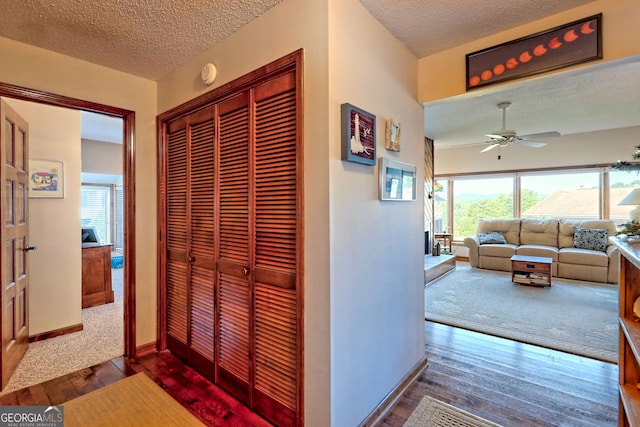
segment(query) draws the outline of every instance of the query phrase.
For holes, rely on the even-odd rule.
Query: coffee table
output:
[[[552,280],[551,270],[553,259],[549,257],[541,257],[522,255],[515,255],[511,257],[512,271],[512,281],[515,283],[540,287],[551,286],[551,278]]]

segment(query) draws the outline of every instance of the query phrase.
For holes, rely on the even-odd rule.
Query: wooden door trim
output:
[[[53,106],[69,108],[103,114],[123,119],[123,156],[124,206],[125,211],[124,232],[125,240],[124,265],[124,357],[136,357],[136,330],[135,281],[136,261],[135,217],[135,112],[129,110],[47,92],[14,85],[0,82],[0,97],[11,98]]]

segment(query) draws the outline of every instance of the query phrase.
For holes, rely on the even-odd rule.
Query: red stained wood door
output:
[[[214,109],[210,108],[169,123],[167,137],[166,197],[168,202],[166,208],[166,264],[167,348],[196,368],[210,380],[214,381],[214,272],[215,268],[214,255],[215,242],[214,217]]]

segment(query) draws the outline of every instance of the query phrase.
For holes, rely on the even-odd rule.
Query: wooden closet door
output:
[[[217,382],[230,391],[239,399],[250,405],[249,387],[251,374],[250,369],[250,312],[251,308],[250,265],[251,231],[249,225],[250,182],[249,175],[250,160],[249,93],[243,93],[218,105],[218,220],[218,232],[219,240],[217,268],[218,282],[217,288],[218,314],[217,367]]]
[[[167,348],[187,361],[209,379],[214,380],[214,273],[215,269],[214,184],[214,157],[215,135],[213,108],[209,108],[169,123],[167,142],[167,256],[166,260],[167,312]]]
[[[166,324],[166,347],[210,378],[247,405],[278,426],[303,425],[303,279],[302,173],[301,50],[159,117],[164,136],[160,188],[166,224],[161,234],[167,250],[161,262],[161,290],[166,296],[162,319]],[[194,107],[205,105],[209,108],[193,114]]]
[[[297,100],[295,74],[292,72],[256,87],[253,92],[255,117],[254,208],[255,215],[253,219],[255,228],[253,278],[254,282],[253,351],[254,356],[253,407],[277,425],[295,425],[297,412],[299,408],[298,395],[302,364],[298,357],[301,353],[301,324],[297,321],[302,318],[302,295],[298,293],[298,276],[301,206],[299,197],[301,193],[299,172],[300,152],[297,124]]]

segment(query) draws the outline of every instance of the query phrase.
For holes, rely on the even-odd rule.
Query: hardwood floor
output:
[[[504,426],[593,426],[604,427],[617,425],[617,392],[618,370],[616,365],[425,321],[426,350],[429,366],[402,396],[381,421],[375,425],[381,427],[402,426],[423,397],[428,395]],[[78,371],[65,376],[0,397],[0,405],[57,405],[100,388],[143,370],[178,401],[206,424],[212,426],[267,426],[271,425],[216,386],[209,382],[168,352],[143,357],[136,361],[120,358]]]
[[[503,426],[616,426],[618,411],[617,383],[618,379],[618,369],[616,365],[526,344],[425,321],[426,353],[430,365],[401,397],[377,426],[381,427],[402,426],[423,397],[427,395]]]
[[[220,388],[214,385],[169,353],[164,352],[142,357],[136,361],[128,359],[119,358],[88,368],[33,386],[0,397],[0,406],[13,405],[57,405],[113,383],[128,376],[144,371],[157,383],[175,399],[208,426],[248,426],[266,427],[272,425],[236,400]]]

